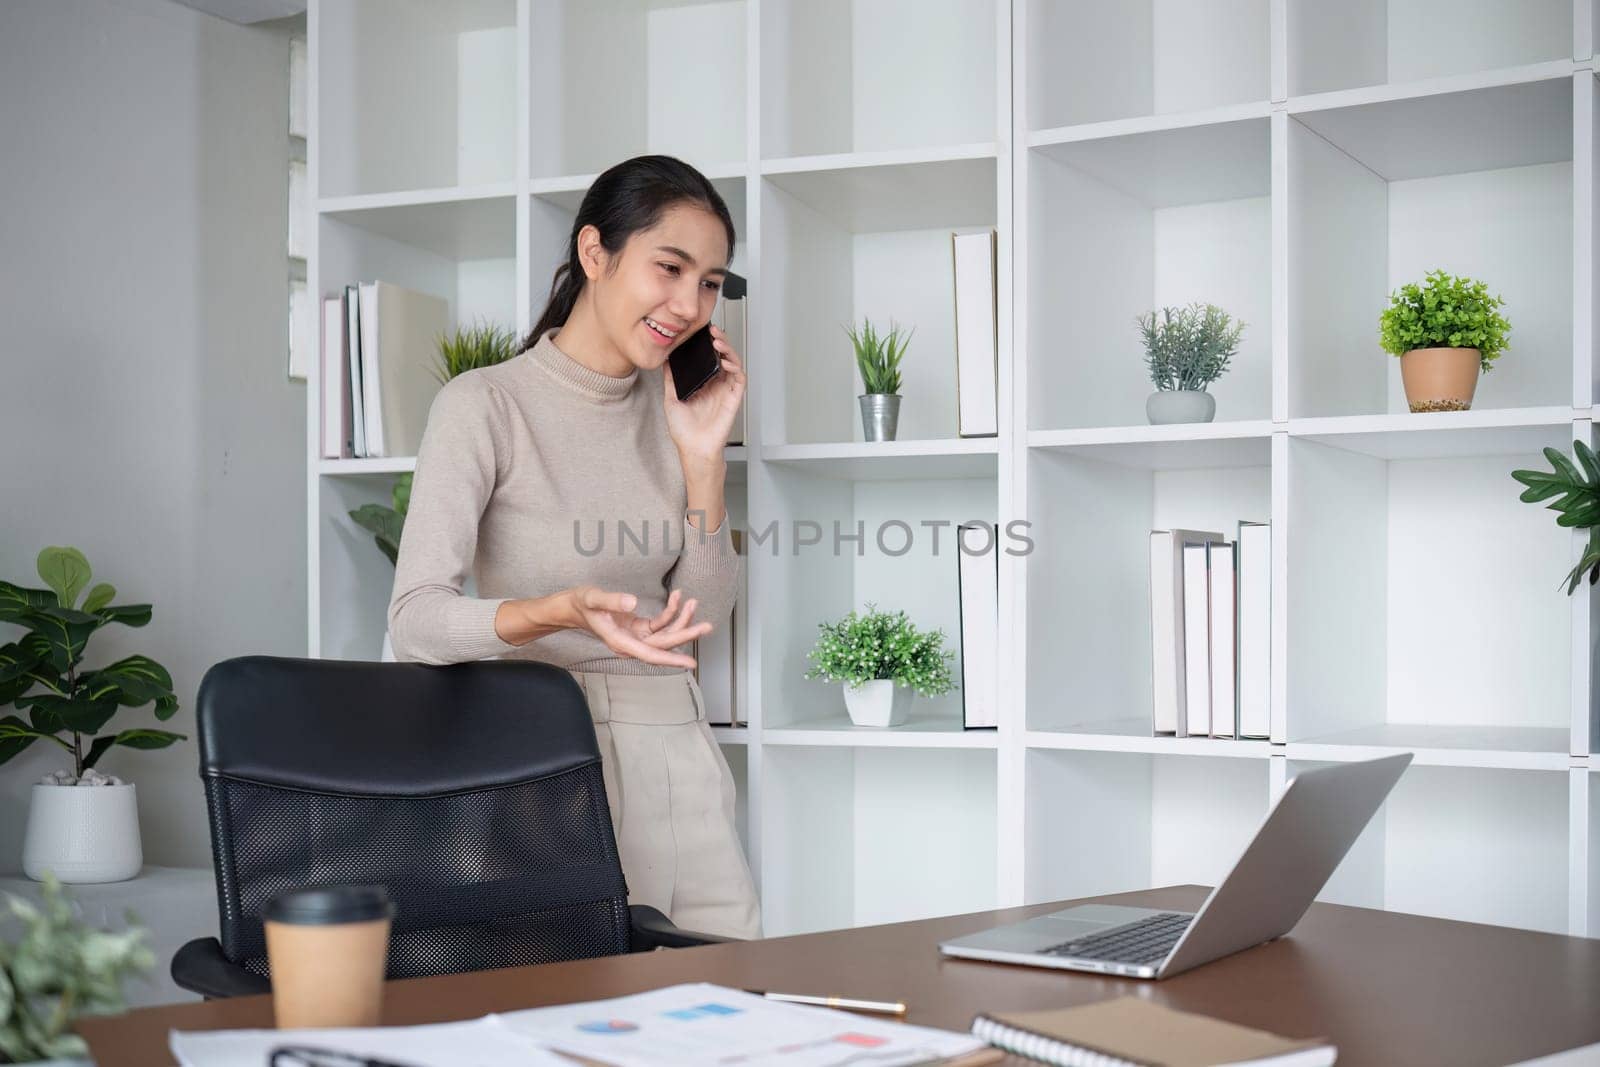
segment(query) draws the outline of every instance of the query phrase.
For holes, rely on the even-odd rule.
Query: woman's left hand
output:
[[[746,388],[746,380],[741,357],[727,341],[725,333],[714,324],[711,328],[714,346],[721,358],[721,373],[684,401],[678,399],[670,364],[664,366],[664,404],[669,432],[682,457],[720,461]]]

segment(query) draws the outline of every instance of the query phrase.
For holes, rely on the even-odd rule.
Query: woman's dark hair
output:
[[[666,210],[683,202],[699,206],[715,214],[725,226],[730,259],[736,239],[734,223],[725,202],[710,181],[693,167],[671,156],[651,155],[631,158],[608,169],[597,177],[584,196],[569,236],[566,260],[555,271],[548,302],[536,325],[518,348],[519,353],[533,347],[546,331],[566,323],[587,280],[579,260],[578,235],[585,226],[593,225],[598,229],[602,247],[613,256],[619,253],[633,234],[656,225]]]

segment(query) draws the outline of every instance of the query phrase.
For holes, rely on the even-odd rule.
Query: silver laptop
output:
[[[1111,905],[1082,905],[941,943],[940,950],[948,956],[1147,978],[1165,978],[1286,934],[1300,919],[1413,758],[1407,753],[1374,760],[1337,765],[1301,772],[1290,783],[1236,863],[1195,914]]]

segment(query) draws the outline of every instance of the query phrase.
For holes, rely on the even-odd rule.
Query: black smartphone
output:
[[[685,401],[704,385],[716,377],[720,370],[720,355],[714,347],[710,323],[684,341],[670,353],[668,360],[679,400]]]

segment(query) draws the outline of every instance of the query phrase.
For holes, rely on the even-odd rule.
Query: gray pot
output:
[[[900,394],[864,394],[858,396],[862,416],[865,441],[891,441],[895,439],[898,415],[901,398]]]
[[[1216,406],[1214,397],[1202,390],[1161,390],[1151,394],[1147,399],[1146,410],[1149,423],[1157,425],[1168,424],[1210,422],[1214,418]]]

